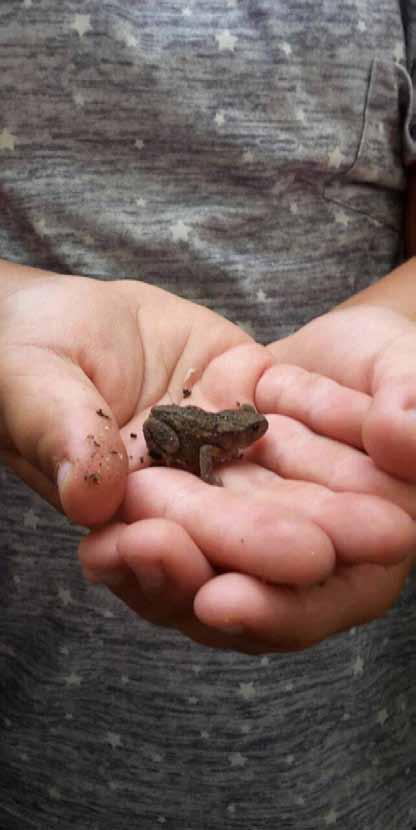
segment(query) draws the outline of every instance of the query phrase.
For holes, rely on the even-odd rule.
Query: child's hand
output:
[[[109,519],[122,501],[128,469],[140,465],[139,454],[131,434],[149,406],[160,400],[179,402],[189,369],[194,367],[201,373],[215,355],[251,339],[235,326],[214,313],[146,284],[129,280],[105,282],[81,277],[66,277],[0,262],[0,458],[33,488],[77,523],[92,526]],[[253,346],[254,351],[263,354],[253,367],[258,374],[271,362],[266,350]],[[251,392],[254,382],[249,372],[241,390]]]
[[[369,454],[380,468],[410,482],[416,482],[416,324],[403,315],[382,306],[358,304],[336,310],[316,319],[291,336],[268,346],[276,364],[295,364],[297,368],[291,375],[281,366],[277,366],[259,392],[257,403],[260,408],[269,406],[271,401],[278,401],[279,411],[302,422],[305,418],[318,433],[329,435],[353,445]],[[331,383],[308,373],[325,377],[366,395],[370,404],[350,434],[342,400],[333,410],[326,405],[326,387],[330,389]],[[308,413],[304,413],[305,388],[311,401]],[[309,371],[298,371],[299,367]]]
[[[410,516],[416,515],[416,495],[413,486],[397,480],[379,470],[361,450],[352,446],[371,405],[370,396],[319,378],[303,376],[302,394],[296,404],[303,421],[280,414],[280,392],[302,373],[295,366],[254,368],[258,355],[251,344],[231,349],[209,363],[191,395],[194,403],[217,409],[231,400],[253,399],[269,418],[269,432],[246,452],[244,459],[221,469],[224,489],[213,487],[184,472],[159,468],[147,469],[130,475],[119,523],[94,532],[81,543],[80,556],[86,575],[94,581],[103,581],[138,613],[153,622],[175,626],[199,642],[250,651],[305,647],[339,630],[382,614],[396,598],[409,567],[409,555],[416,545],[416,527]],[[321,394],[321,405],[328,414],[326,429],[330,436],[339,431],[342,441],[325,435],[323,419],[320,436],[314,429]],[[241,396],[241,385],[249,376],[259,381]],[[245,632],[241,635],[231,633],[240,626]]]

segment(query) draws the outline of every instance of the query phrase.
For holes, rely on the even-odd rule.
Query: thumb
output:
[[[0,408],[0,456],[24,481],[76,523],[90,527],[105,522],[113,515],[123,498],[128,469],[127,453],[121,439],[117,421],[106,402],[82,369],[63,356],[45,349],[31,349],[22,369],[22,361],[8,361],[7,371],[1,373]]]
[[[365,449],[381,469],[410,481],[416,481],[416,331],[401,336],[389,347],[374,368],[373,383],[373,399],[362,427],[362,438]]]

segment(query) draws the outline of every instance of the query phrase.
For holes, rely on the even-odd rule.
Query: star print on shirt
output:
[[[183,241],[188,241],[189,234],[191,230],[191,228],[185,224],[181,219],[178,222],[171,226],[171,231],[172,237],[174,242]]]
[[[121,746],[121,737],[120,735],[116,733],[108,732],[106,736],[106,742],[109,743],[112,748],[115,749]]]
[[[60,600],[65,607],[67,606],[73,602],[71,594],[69,590],[64,588],[60,588],[58,592],[58,595]]]
[[[337,823],[337,814],[335,810],[331,809],[327,814],[324,819],[325,823],[327,826],[334,825]]]
[[[253,682],[249,682],[245,683],[240,683],[239,690],[241,697],[247,701],[252,700],[256,697],[256,691]]]
[[[377,721],[379,725],[384,726],[385,723],[388,719],[388,714],[387,710],[384,708],[378,712],[377,717]]]
[[[281,49],[288,58],[292,53],[292,49],[291,45],[287,42],[283,42],[280,47]]]
[[[74,102],[77,107],[81,107],[85,104],[85,100],[84,96],[81,91],[78,91],[74,92],[73,97]]]
[[[330,152],[328,157],[331,167],[339,167],[346,160],[338,145]]]
[[[353,674],[357,676],[363,673],[364,665],[364,661],[363,659],[359,654],[353,664]]]
[[[70,28],[77,32],[81,39],[87,32],[91,30],[90,15],[76,14],[73,18],[71,23]]]
[[[0,134],[0,150],[10,150],[15,151],[16,136],[9,132],[8,128],[4,128]]]
[[[36,514],[34,510],[31,508],[25,512],[23,519],[24,527],[35,530],[37,530],[39,522],[39,518]]]
[[[233,767],[244,767],[247,762],[247,757],[243,756],[240,752],[233,752],[235,753],[231,753],[228,757],[230,764]]]
[[[341,225],[347,228],[350,222],[350,218],[345,212],[340,210],[335,213],[335,219],[336,223]]]
[[[82,678],[74,672],[72,672],[72,673],[64,678],[66,686],[80,686],[82,681]]]
[[[215,35],[216,40],[220,51],[234,51],[237,41],[237,37],[231,34],[228,29],[221,32]]]

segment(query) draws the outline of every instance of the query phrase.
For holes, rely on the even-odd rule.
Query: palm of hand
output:
[[[303,384],[294,366],[271,366],[270,353],[242,336],[236,338],[234,327],[212,315],[215,336],[204,351],[196,313],[195,326],[169,374],[170,385],[158,385],[158,397],[148,396],[147,405],[179,399],[188,369],[196,369],[192,403],[214,411],[239,401],[253,401],[269,417],[270,429],[266,436],[245,454],[245,459],[223,469],[224,491],[209,487],[187,473],[155,468],[131,474],[120,518],[125,521],[94,534],[81,547],[81,559],[90,578],[110,582],[115,592],[137,612],[153,622],[175,626],[199,642],[251,652],[304,647],[332,633],[383,613],[397,596],[411,562],[403,559],[415,543],[415,529],[407,513],[415,514],[413,489],[379,470],[363,452],[358,437],[372,402],[369,395],[306,372]],[[126,444],[131,431],[137,435],[146,412],[139,409],[124,429]],[[206,333],[211,315],[202,309]],[[211,353],[221,336],[221,348]],[[144,450],[139,441],[135,457]],[[319,412],[327,417],[316,420]]]
[[[81,524],[103,523],[122,500],[128,463],[133,471],[140,463],[140,444],[132,450],[131,433],[138,433],[150,405],[180,400],[189,369],[195,370],[192,403],[214,410],[251,400],[270,417],[270,431],[244,458],[221,471],[225,488],[209,487],[185,472],[155,468],[132,472],[118,520],[91,535],[81,546],[81,560],[89,578],[105,580],[123,600],[150,620],[176,626],[201,642],[250,651],[304,646],[337,630],[380,613],[393,600],[410,565],[400,562],[414,544],[414,527],[406,512],[415,515],[413,489],[376,469],[362,450],[363,428],[371,411],[371,390],[364,389],[354,360],[345,361],[353,375],[348,388],[322,382],[293,383],[293,367],[272,367],[274,358],[302,366],[315,352],[303,334],[265,350],[236,327],[212,313],[149,286],[128,281],[107,284],[81,278],[59,278],[47,276],[17,290],[2,307],[1,375],[4,381],[0,436],[3,457],[27,482]],[[327,344],[322,365],[307,367],[331,376],[326,360],[341,340],[323,328]],[[56,466],[68,457],[74,463],[69,475],[56,486]],[[303,391],[291,404],[281,390],[290,388]],[[387,354],[382,336],[376,350],[379,357]],[[100,471],[99,481],[91,471],[91,464]],[[38,308],[38,317],[33,325],[33,308]],[[235,633],[236,626],[246,629],[243,635]],[[385,337],[392,334],[383,322]],[[41,383],[48,394],[39,395]]]

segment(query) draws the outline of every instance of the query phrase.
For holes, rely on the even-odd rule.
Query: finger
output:
[[[10,350],[7,361],[3,357],[3,368],[0,374],[1,379],[0,397],[3,403],[0,430],[1,443],[6,448],[4,457],[10,467],[30,485],[61,507],[68,517],[77,523],[90,526],[103,521],[114,513],[123,497],[128,466],[127,455],[120,436],[117,422],[106,402],[89,379],[80,368],[60,355],[48,350],[28,348],[27,370],[22,374],[21,354],[16,360]]]
[[[188,473],[171,469],[153,468],[130,474],[121,516],[128,524],[139,519],[163,517],[181,525],[189,534],[214,566],[232,570],[240,570],[273,582],[308,584],[325,578],[332,570],[334,563],[334,548],[326,533],[314,523],[286,506],[281,510],[278,502],[257,500],[250,495],[233,493],[227,489],[208,485]]]
[[[365,394],[346,387],[329,378],[298,366],[277,364],[263,374],[257,386],[255,401],[257,407],[261,412],[288,416],[301,422],[315,432],[357,447],[362,448],[362,424],[371,403],[371,398]]]
[[[386,613],[398,597],[411,566],[410,558],[405,562],[390,568],[373,565],[365,565],[339,569],[322,585],[299,589],[266,585],[250,577],[239,574],[228,574],[219,576],[202,587],[195,598],[194,611],[198,620],[205,625],[223,631],[237,632],[241,643],[253,643],[258,639],[260,651],[267,642],[270,650],[297,650],[309,647],[336,633],[346,630],[356,625],[364,624]]]
[[[283,514],[294,510],[323,530],[332,542],[338,561],[351,565],[365,562],[383,565],[392,565],[401,561],[416,549],[416,524],[405,511],[384,499],[366,494],[344,493],[334,493],[321,485],[306,482],[285,480],[263,468],[248,464],[241,467],[238,474],[235,470],[226,470],[221,474],[226,487],[243,496],[249,494],[254,504],[258,500],[263,503],[264,509],[275,510]]]
[[[363,443],[367,451],[381,468],[409,481],[416,482],[416,373],[414,368],[416,364],[416,328],[410,336],[401,337],[389,348],[375,366],[373,377],[373,402],[363,424]]]
[[[130,525],[116,523],[92,532],[79,545],[79,556],[84,574],[89,581],[105,584],[134,611],[151,622],[166,625],[176,624],[181,620],[192,615],[193,598],[200,587],[214,575],[214,571],[188,534],[179,525],[163,519],[150,519]]]
[[[363,452],[335,440],[318,435],[302,423],[286,416],[268,415],[269,429],[264,438],[250,450],[245,453],[245,458],[256,462],[287,479],[321,484],[333,492],[365,493],[379,496],[392,502],[414,517],[416,516],[416,489],[411,486],[379,469],[371,458]]]

